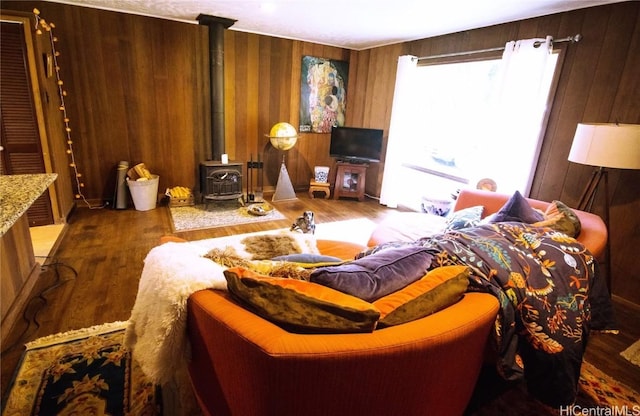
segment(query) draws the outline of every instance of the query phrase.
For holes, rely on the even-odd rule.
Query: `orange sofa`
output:
[[[459,302],[425,318],[367,333],[327,334],[303,334],[289,332],[240,306],[225,291],[203,290],[190,295],[188,302],[188,334],[192,349],[189,373],[195,395],[204,415],[266,416],[271,415],[339,416],[378,415],[463,415],[472,394],[483,362],[483,352],[498,311],[498,302],[492,295],[481,293],[467,293]],[[317,241],[321,253],[349,259],[365,247],[343,242]]]
[[[432,315],[411,322],[376,330],[372,333],[326,334],[302,334],[289,332],[242,307],[225,291],[203,290],[190,295],[187,306],[188,316],[187,322],[192,351],[189,373],[197,400],[204,413],[210,415],[397,415],[462,415],[472,394],[484,358],[490,332],[495,322],[499,307],[495,296],[485,293],[466,293],[460,301]],[[607,233],[604,223],[598,216],[577,210],[583,229],[578,238],[597,258],[602,256],[606,245]],[[462,190],[453,209],[457,210],[483,204],[485,216],[498,211],[508,199],[508,195],[476,190]],[[365,247],[343,242],[318,241],[318,248],[322,254],[350,259]],[[379,226],[371,235],[370,246],[394,240],[407,224],[399,222]],[[408,225],[414,233],[421,230],[413,221],[429,217],[420,213],[406,213]],[[530,206],[544,210],[549,204],[545,202],[529,199]]]
[[[384,223],[374,230],[367,245],[372,246],[392,241],[416,239],[425,236],[421,233],[424,229],[428,234],[433,228],[433,217],[422,213],[399,213],[398,216],[393,217],[391,221]],[[607,228],[603,220],[598,215],[573,209],[581,223],[581,231],[576,239],[584,245],[598,260],[602,260],[604,255],[608,237]],[[479,205],[484,206],[483,218],[499,211],[512,195],[473,189],[461,189],[453,207],[453,212]],[[544,210],[549,206],[549,202],[528,198],[529,205],[536,209]]]

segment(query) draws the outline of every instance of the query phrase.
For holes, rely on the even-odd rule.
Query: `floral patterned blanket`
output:
[[[599,274],[598,263],[583,245],[571,237],[548,228],[541,228],[518,222],[506,222],[478,226],[426,237],[407,244],[417,244],[431,248],[436,257],[430,267],[459,264],[468,265],[472,270],[470,290],[487,292],[496,296],[502,306],[494,327],[494,338],[498,356],[498,371],[505,379],[516,380],[524,377],[530,392],[549,406],[559,406],[573,403],[576,397],[581,364],[590,330],[615,330],[610,297],[603,278]],[[387,244],[371,249],[366,255],[385,248]]]

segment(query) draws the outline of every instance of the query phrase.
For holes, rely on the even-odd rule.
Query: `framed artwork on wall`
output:
[[[308,56],[303,56],[301,70],[301,87],[300,120],[299,132],[330,133],[333,126],[344,126],[346,107],[346,92],[348,80],[348,71],[349,63],[345,61],[340,61]]]

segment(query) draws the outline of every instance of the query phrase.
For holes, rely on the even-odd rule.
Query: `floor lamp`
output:
[[[284,122],[279,122],[272,127],[268,136],[272,145],[277,149],[286,151],[294,147],[298,138],[296,130],[291,124]],[[296,200],[297,198],[286,167],[284,154],[277,183],[275,192],[272,198],[272,201]]]
[[[594,124],[578,124],[574,137],[568,160],[580,164],[595,166],[595,169],[581,197],[577,210],[591,211],[600,183],[604,181],[605,207],[604,219],[608,234],[610,231],[610,206],[608,184],[608,168],[623,169],[640,169],[640,125],[612,123],[598,123]],[[607,274],[606,281],[610,292],[611,290],[611,279],[610,238],[608,238],[605,250]]]

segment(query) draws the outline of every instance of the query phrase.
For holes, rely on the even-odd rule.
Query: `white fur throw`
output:
[[[197,291],[210,288],[226,290],[226,280],[223,273],[225,268],[202,256],[214,248],[224,249],[232,246],[238,255],[250,259],[252,254],[246,251],[241,241],[247,237],[263,234],[270,235],[284,233],[294,238],[302,253],[318,253],[315,237],[291,232],[287,230],[273,230],[275,231],[253,233],[182,243],[169,242],[153,248],[145,258],[136,299],[125,333],[125,345],[133,352],[143,371],[154,383],[162,386],[166,414],[190,416],[199,413],[197,404],[191,388],[188,373],[188,364],[190,357],[190,347],[186,331],[186,308],[188,296]]]
[[[135,353],[136,358],[145,374],[154,382],[161,385],[170,382],[177,374],[185,374],[190,355],[190,348],[186,334],[186,306],[188,297],[194,292],[204,289],[226,289],[226,280],[223,273],[223,267],[202,256],[214,248],[233,247],[240,256],[251,256],[242,247],[241,241],[248,236],[269,235],[284,233],[294,238],[303,253],[318,253],[314,236],[279,230],[275,231],[246,234],[182,243],[169,242],[153,248],[145,259],[137,296],[125,334],[125,345]]]
[[[168,383],[180,367],[186,366],[189,355],[189,348],[186,336],[186,303],[189,296],[196,291],[209,288],[226,289],[226,281],[223,274],[223,267],[201,256],[207,251],[194,244],[169,242],[152,249],[146,257],[139,285],[138,292],[126,332],[125,343],[128,348],[135,351],[135,356],[145,374],[156,384]]]

